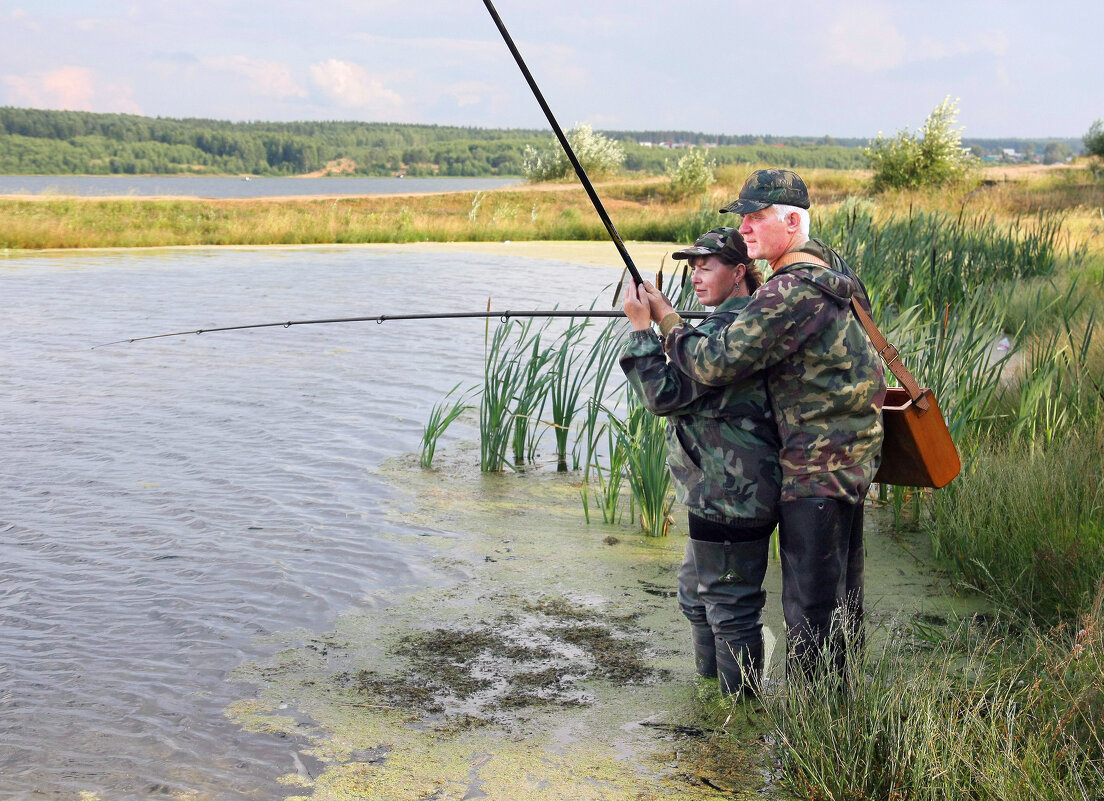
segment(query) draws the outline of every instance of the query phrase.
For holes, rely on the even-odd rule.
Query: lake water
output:
[[[210,198],[242,198],[308,195],[351,195],[483,191],[517,185],[523,181],[519,178],[454,178],[442,177],[408,178],[334,177],[325,178],[255,177],[248,180],[237,177],[129,176],[0,176],[0,195],[22,195],[29,194],[95,196],[184,196]]]
[[[455,382],[475,383],[482,374],[482,320],[341,324],[195,335],[91,349],[99,343],[162,332],[267,321],[423,311],[480,310],[492,296],[496,309],[586,305],[618,276],[611,270],[501,257],[320,247],[316,249],[179,250],[19,256],[0,259],[0,283],[5,310],[0,417],[4,451],[0,464],[0,797],[7,799],[74,799],[86,791],[110,800],[156,798],[279,799],[291,792],[274,781],[291,768],[288,745],[275,737],[245,733],[223,717],[227,704],[252,692],[229,678],[234,667],[268,653],[277,632],[326,630],[343,610],[387,607],[397,596],[451,581],[418,543],[423,535],[466,537],[407,524],[377,469],[388,457],[416,451],[429,410]]]

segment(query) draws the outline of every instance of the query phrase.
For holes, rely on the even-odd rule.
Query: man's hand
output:
[[[638,287],[635,283],[630,281],[625,287],[623,293],[623,309],[634,330],[650,330],[652,317],[649,294],[646,289],[646,283]]]

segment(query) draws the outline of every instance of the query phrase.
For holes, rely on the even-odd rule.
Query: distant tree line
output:
[[[0,174],[243,174],[272,176],[300,174],[324,169],[329,163],[344,159],[356,166],[351,174],[366,176],[406,175],[411,176],[522,176],[526,150],[547,148],[552,133],[540,130],[333,121],[317,122],[233,122],[196,118],[178,119],[129,115],[0,107]],[[735,163],[766,163],[789,167],[852,168],[866,166],[862,148],[868,140],[758,135],[716,135],[685,131],[605,131],[604,135],[624,145],[626,170],[663,175],[689,146],[709,147],[709,157],[717,166]],[[1021,147],[1024,140],[964,140],[964,146],[983,141],[987,146]],[[1083,149],[1079,140],[1067,140],[1076,153]]]
[[[341,158],[355,162],[355,174],[377,176],[398,174],[463,176],[520,175],[524,146],[541,143],[547,135],[544,131],[509,130],[443,126],[348,122],[237,123],[205,119],[178,119],[0,107],[0,173],[13,174],[221,173],[228,174],[285,175],[316,171]]]

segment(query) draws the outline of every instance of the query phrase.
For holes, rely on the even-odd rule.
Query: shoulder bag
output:
[[[903,486],[940,488],[948,484],[961,471],[960,459],[931,388],[921,388],[900,360],[897,349],[885,339],[870,316],[853,295],[850,305],[878,353],[901,386],[889,387],[882,410],[884,433],[880,467],[874,479],[878,483]],[[783,257],[776,269],[796,263],[811,263],[829,267],[823,260],[803,252],[792,252]]]

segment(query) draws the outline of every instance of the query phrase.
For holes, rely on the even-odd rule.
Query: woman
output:
[[[722,693],[734,694],[755,686],[763,667],[762,612],[769,537],[776,525],[781,476],[778,459],[779,439],[762,374],[718,388],[698,384],[668,364],[651,322],[649,303],[644,289],[631,285],[625,292],[623,307],[634,329],[619,363],[649,412],[667,417],[668,462],[681,500],[688,508],[690,538],[679,574],[678,603],[691,624],[697,672],[705,677],[719,676]],[[705,331],[724,329],[763,281],[737,229],[721,227],[705,233],[690,247],[672,254],[674,259],[689,259],[693,286],[701,305],[715,309],[699,326]]]

